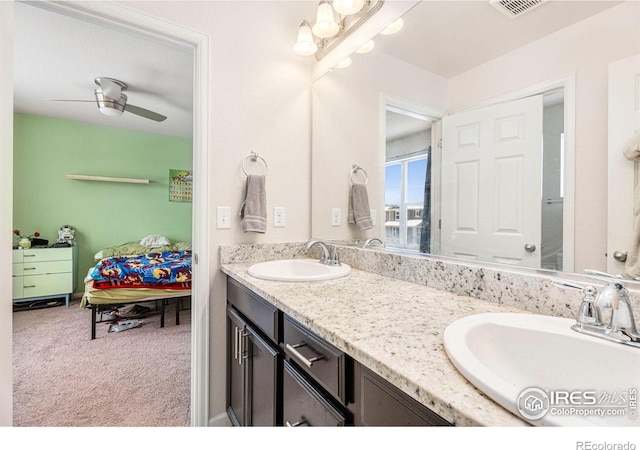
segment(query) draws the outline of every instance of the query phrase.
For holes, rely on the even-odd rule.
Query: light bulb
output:
[[[385,35],[393,34],[401,30],[404,24],[403,20],[404,19],[400,18],[388,25],[380,34]]]
[[[372,40],[368,40],[370,41],[365,42],[361,47],[356,50],[356,53],[367,53],[371,51],[374,47],[376,43]]]
[[[358,13],[363,7],[366,2],[363,0],[333,0],[333,7],[336,12],[344,16],[351,15]]]
[[[323,2],[319,4],[317,11],[316,22],[312,29],[312,33],[321,38],[328,38],[337,34],[340,28],[334,17],[333,9],[329,3]]]
[[[296,54],[303,56],[309,56],[315,54],[318,48],[313,39],[312,31],[307,22],[303,22],[300,26],[298,31],[298,35],[297,42],[294,44],[293,49]]]

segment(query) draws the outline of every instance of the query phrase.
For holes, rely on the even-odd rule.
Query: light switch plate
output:
[[[341,224],[341,209],[339,208],[332,208],[331,223],[332,226],[340,226]]]
[[[230,207],[219,206],[217,209],[217,229],[227,229],[231,228],[231,212]]]
[[[285,207],[274,207],[273,212],[273,226],[276,227],[285,227],[286,223],[286,220]]]
[[[370,215],[372,223],[372,225],[376,225],[376,210],[370,210]]]

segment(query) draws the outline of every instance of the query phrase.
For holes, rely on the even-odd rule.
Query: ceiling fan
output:
[[[159,122],[164,121],[167,117],[158,113],[136,106],[127,103],[128,96],[124,93],[128,88],[127,84],[119,80],[106,77],[98,77],[94,80],[97,86],[94,91],[97,105],[101,113],[110,116],[120,116],[126,111],[133,114],[152,120]],[[51,101],[84,102],[92,102],[95,100],[64,100],[54,99]]]

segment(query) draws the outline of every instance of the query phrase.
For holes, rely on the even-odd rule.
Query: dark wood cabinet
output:
[[[356,364],[354,370],[355,380],[354,384],[355,390],[354,404],[350,408],[354,414],[354,426],[447,426],[451,424],[428,408],[406,394],[392,384],[360,364]]]
[[[277,347],[261,337],[259,332],[246,321],[232,308],[227,307],[228,328],[228,414],[233,424],[239,426],[274,426],[279,424],[278,403],[279,391],[278,387],[279,379],[280,356]]]
[[[348,422],[347,415],[326,396],[297,368],[286,360],[284,364],[283,387],[283,424],[288,427],[307,426],[345,426]]]
[[[227,350],[227,412],[232,423],[237,426],[417,426],[451,425],[448,422],[367,368],[354,361],[350,356],[333,346],[253,292],[230,277],[227,284]]]

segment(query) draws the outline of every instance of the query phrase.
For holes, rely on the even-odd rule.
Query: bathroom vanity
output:
[[[518,309],[447,292],[361,270],[354,270],[346,277],[332,280],[308,282],[286,282],[262,280],[248,275],[249,263],[223,263],[221,269],[228,277],[227,309],[228,317],[228,414],[234,425],[281,425],[285,426],[336,425],[407,426],[411,425],[502,426],[527,426],[525,422],[489,399],[465,379],[450,362],[443,347],[443,333],[448,324],[461,317],[482,312],[525,312]]]

